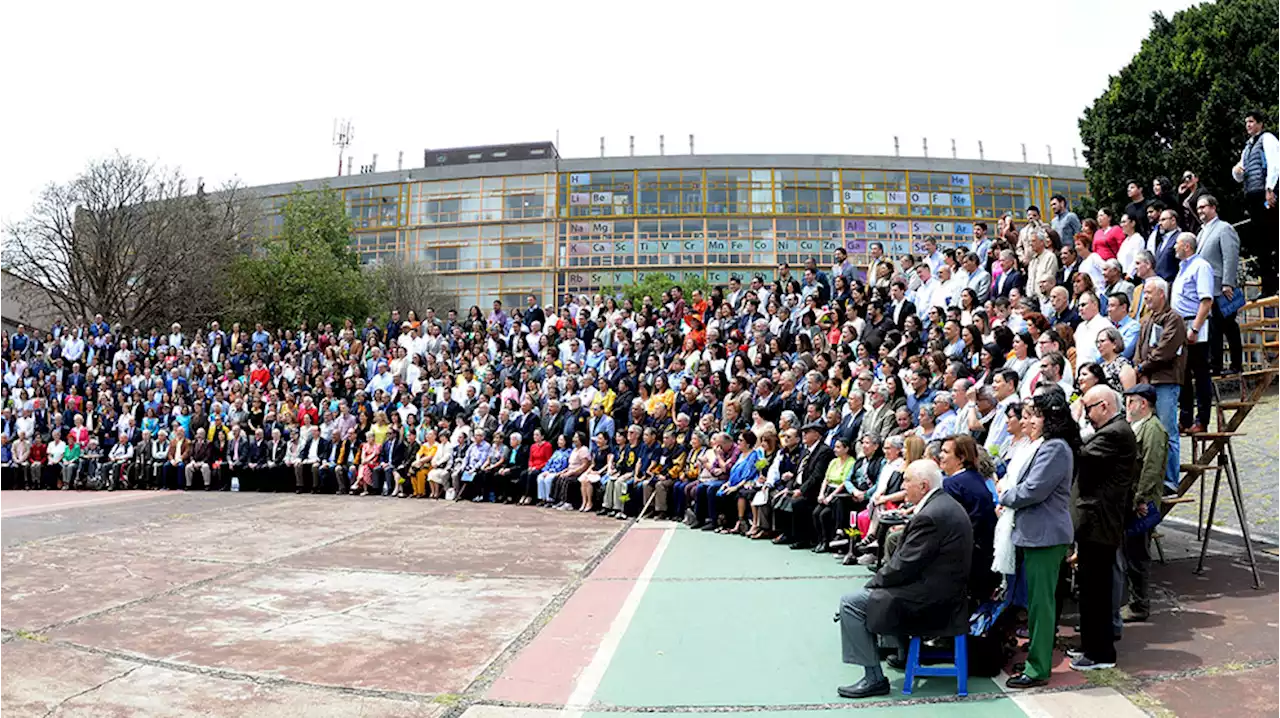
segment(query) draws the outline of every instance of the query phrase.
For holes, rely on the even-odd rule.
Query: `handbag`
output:
[[[1159,506],[1157,502],[1152,501],[1147,503],[1148,509],[1145,516],[1136,516],[1127,523],[1125,532],[1127,536],[1132,536],[1148,532],[1152,530],[1163,520],[1159,510]]]
[[[464,471],[461,476],[461,481],[464,483],[470,483],[474,481],[476,472],[474,471]]]
[[[1245,299],[1243,291],[1237,290],[1233,292],[1233,295],[1229,300],[1224,294],[1214,298],[1220,313],[1224,318],[1230,318],[1234,316],[1245,303]]]
[[[760,487],[752,498],[751,502],[751,506],[758,507],[767,505],[769,503],[770,495],[770,491],[768,487]]]

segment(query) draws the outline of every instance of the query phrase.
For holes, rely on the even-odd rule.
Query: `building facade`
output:
[[[868,242],[880,241],[893,256],[918,250],[925,236],[937,237],[943,246],[970,241],[975,221],[993,222],[1005,212],[1020,217],[1030,204],[1047,211],[1049,197],[1060,192],[1072,202],[1088,192],[1080,167],[937,158],[824,155],[679,155],[562,160],[548,143],[547,157],[518,159],[503,146],[426,152],[428,167],[258,187],[254,189],[278,210],[291,190],[331,187],[342,192],[353,226],[353,244],[364,262],[413,261],[438,274],[445,290],[457,293],[459,310],[500,299],[510,306],[531,293],[548,303],[566,294],[627,285],[652,272],[664,272],[678,280],[695,274],[721,285],[732,276],[773,275],[780,261],[797,264],[811,256],[828,265],[837,247],[845,247],[855,262],[865,263]],[[269,215],[263,232],[279,231],[279,213]]]

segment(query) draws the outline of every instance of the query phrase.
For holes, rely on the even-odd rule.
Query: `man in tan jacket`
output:
[[[176,426],[174,430],[173,436],[169,444],[166,461],[162,469],[162,484],[164,488],[182,489],[185,485],[185,477],[184,472],[186,465],[190,461],[191,443],[186,437],[185,433],[181,426]],[[174,477],[172,487],[170,483],[170,476]]]
[[[1152,277],[1145,280],[1142,286],[1144,307],[1150,312],[1142,321],[1135,353],[1135,367],[1140,381],[1150,384],[1156,391],[1156,415],[1164,427],[1176,427],[1177,423],[1180,391],[1186,364],[1186,328],[1184,320],[1171,309],[1168,299],[1168,284],[1161,277]],[[1176,492],[1179,479],[1179,437],[1176,430],[1169,430],[1169,452],[1164,484],[1166,493]]]

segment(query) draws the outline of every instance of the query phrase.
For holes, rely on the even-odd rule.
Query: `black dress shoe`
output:
[[[1048,679],[1035,679],[1030,677],[1024,673],[1020,673],[1006,680],[1006,687],[1012,689],[1027,689],[1049,685]]]
[[[895,652],[886,658],[886,665],[896,670],[904,670],[906,666],[906,657]]]
[[[718,527],[713,523],[709,522],[699,527],[701,531],[713,531]]]
[[[826,553],[830,550],[826,542],[821,542],[812,548],[812,552],[819,554]]]
[[[842,698],[856,699],[877,696],[889,695],[891,691],[889,679],[885,678],[878,681],[870,681],[865,678],[854,685],[838,687],[838,693]]]
[[[781,534],[771,540],[772,544],[785,545],[790,545],[792,542],[791,538],[785,534]]]
[[[814,547],[814,545],[806,542],[797,542],[790,545],[790,550],[805,550],[810,549]]]

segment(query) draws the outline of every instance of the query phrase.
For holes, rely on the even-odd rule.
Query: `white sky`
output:
[[[952,137],[962,157],[977,157],[977,141],[983,139],[987,158],[1019,160],[1023,141],[1031,161],[1044,161],[1050,144],[1057,164],[1070,164],[1080,113],[1139,48],[1155,9],[1170,14],[1193,3],[1183,0],[974,1],[681,2],[407,2],[347,3],[220,0],[214,3],[118,2],[9,2],[0,59],[5,71],[0,221],[21,218],[44,184],[71,179],[91,159],[120,151],[179,168],[213,186],[234,176],[251,185],[319,177],[335,173],[338,155],[331,144],[334,118],[352,118],[357,166],[378,152],[378,169],[394,169],[399,149],[407,167],[421,166],[423,149],[559,138],[563,157],[597,156],[603,134],[609,155],[626,155],[628,135],[636,134],[636,154],[658,154],[658,134],[665,134],[668,155],[686,153],[693,132],[698,153],[893,153],[893,135],[901,136],[903,155],[918,155],[926,135],[932,156],[949,156]]]

